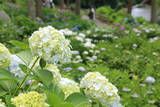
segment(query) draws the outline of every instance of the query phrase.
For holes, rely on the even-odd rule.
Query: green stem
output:
[[[32,70],[39,59],[41,57],[37,57],[37,58],[29,70],[26,74],[24,78],[20,84],[15,90],[14,94],[13,94],[14,96],[17,92],[23,85],[27,79],[27,78],[32,71]]]

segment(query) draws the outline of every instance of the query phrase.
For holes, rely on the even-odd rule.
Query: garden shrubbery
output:
[[[9,107],[18,107],[22,106],[27,107],[37,107],[37,103],[41,107],[120,107],[124,106],[129,107],[160,107],[160,89],[160,72],[159,74],[160,66],[160,26],[155,24],[150,24],[142,18],[135,19],[130,16],[123,10],[117,11],[107,7],[101,7],[97,10],[99,18],[106,19],[104,20],[113,24],[105,27],[100,27],[91,22],[82,19],[78,16],[72,14],[61,10],[43,8],[44,13],[43,22],[32,21],[29,17],[27,17],[24,8],[19,8],[19,16],[14,10],[8,11],[7,7],[2,7],[11,16],[11,22],[6,23],[0,22],[0,41],[7,45],[0,44],[0,100],[0,104]]]

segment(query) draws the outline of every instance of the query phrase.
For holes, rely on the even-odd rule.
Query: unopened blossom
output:
[[[11,60],[9,59],[11,59],[11,55],[9,51],[4,45],[0,43],[0,68],[7,68],[10,64]]]
[[[12,104],[16,106],[14,107],[49,107],[49,105],[45,102],[46,98],[45,95],[41,94],[37,92],[33,91],[34,92],[22,93],[18,95],[18,96],[11,99]]]
[[[32,36],[29,39],[29,45],[34,56],[38,56],[41,57],[47,61],[50,62],[54,63],[59,62],[65,62],[69,60],[71,56],[70,44],[69,40],[65,39],[64,35],[61,33],[56,29],[50,26],[46,26],[48,27],[41,28],[37,31],[33,32]]]
[[[58,84],[59,87],[61,88],[65,95],[65,99],[66,98],[70,95],[77,92],[80,92],[79,84],[74,81],[67,78],[61,78],[61,80]]]
[[[90,72],[86,74],[82,79],[80,83],[80,87],[83,88],[84,88],[84,92],[87,96],[91,98],[100,101],[102,105],[110,107],[121,107],[120,100],[120,98],[118,94],[118,89],[112,84],[107,80],[109,79],[107,79],[98,72]]]

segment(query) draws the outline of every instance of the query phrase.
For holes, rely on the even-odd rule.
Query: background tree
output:
[[[157,11],[156,6],[156,0],[151,0],[151,9],[152,7],[151,14],[151,23],[156,23],[156,19],[157,15],[155,14],[157,14],[156,9]]]
[[[27,0],[28,14],[32,19],[32,20],[36,20],[36,14],[35,1],[33,0]]]
[[[128,13],[131,14],[132,8],[132,0],[128,0]]]
[[[81,4],[80,0],[76,0],[76,14],[79,15],[80,15],[80,12]]]
[[[42,0],[35,0],[36,2],[36,17],[42,18],[43,14],[42,15],[42,10],[43,4]]]
[[[64,7],[64,0],[59,0],[59,4],[61,9],[65,8]]]

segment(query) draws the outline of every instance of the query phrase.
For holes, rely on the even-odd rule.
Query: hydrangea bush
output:
[[[0,59],[1,57],[0,64],[1,64],[0,68],[6,68],[4,69],[0,70],[0,74],[2,81],[0,84],[1,87],[3,87],[2,91],[8,96],[6,101],[6,96],[2,97],[5,102],[4,104],[0,99],[0,104],[5,107],[5,103],[9,106],[22,107],[47,107],[51,106],[60,107],[64,106],[65,107],[90,107],[93,105],[101,105],[105,107],[106,105],[112,107],[118,107],[120,104],[120,98],[118,94],[118,90],[115,86],[108,82],[106,78],[99,73],[89,73],[81,80],[80,84],[68,78],[63,77],[60,72],[59,68],[58,68],[61,64],[57,62],[64,62],[68,61],[71,57],[71,53],[77,54],[77,52],[71,50],[70,42],[65,38],[64,34],[64,30],[60,31],[50,26],[46,26],[48,27],[41,28],[37,31],[33,32],[33,33],[29,39],[29,43],[30,51],[28,49],[19,53],[11,55],[8,49],[4,45],[0,44],[1,48],[0,49]],[[87,48],[93,48],[93,44],[91,43],[91,39],[85,39],[87,45],[83,45]],[[85,72],[87,70],[83,67],[79,67],[77,70],[81,72]],[[84,93],[80,92],[84,87]],[[77,34],[75,33],[71,33],[68,29],[69,34]],[[78,59],[82,58],[79,55]],[[95,55],[94,59],[98,58]],[[12,81],[6,81],[10,79]]]

